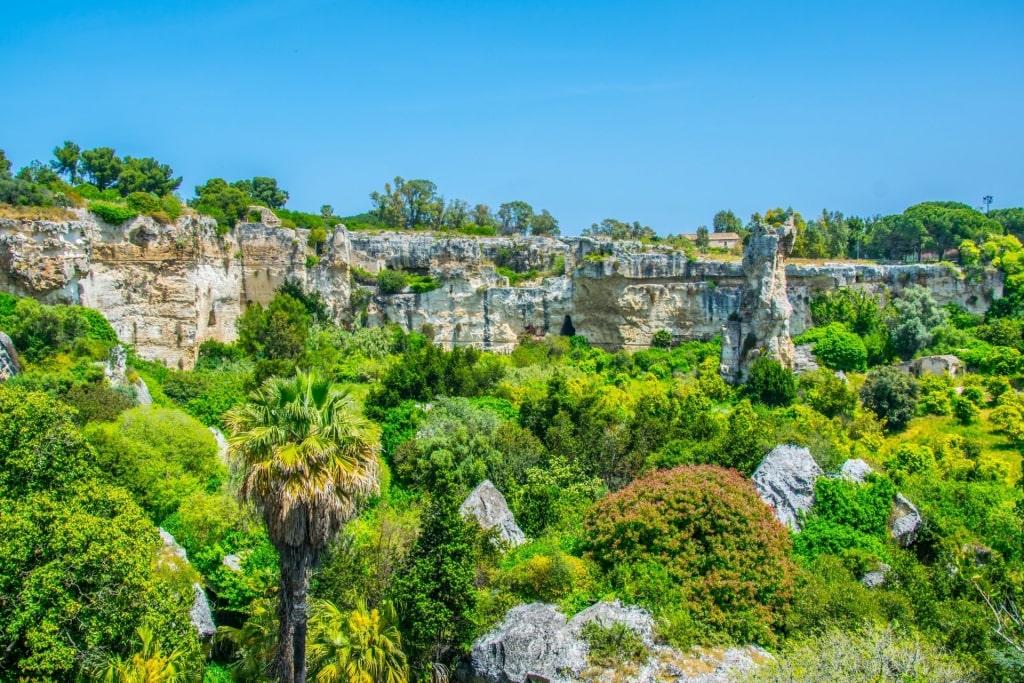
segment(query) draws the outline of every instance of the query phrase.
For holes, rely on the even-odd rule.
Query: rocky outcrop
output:
[[[351,232],[340,226],[331,232],[316,259],[308,259],[307,232],[246,222],[219,236],[212,220],[187,214],[172,225],[162,225],[144,216],[113,227],[82,211],[77,220],[61,222],[0,219],[0,290],[53,303],[79,303],[101,310],[124,343],[133,344],[140,356],[176,367],[192,367],[200,344],[209,339],[227,342],[235,340],[237,318],[251,302],[267,303],[285,278],[294,277],[306,288],[320,292],[337,321],[352,319],[353,267],[373,274],[386,267],[436,277],[441,287],[429,292],[383,296],[368,286],[367,324],[397,323],[409,331],[431,325],[436,343],[447,348],[469,345],[501,352],[511,350],[522,335],[578,334],[606,350],[647,348],[655,332],[666,329],[676,341],[713,338],[734,321],[739,329],[725,339],[735,359],[725,365],[734,376],[755,354],[766,353],[788,362],[789,348],[785,342],[787,297],[790,310],[788,332],[798,334],[810,324],[809,302],[817,293],[841,287],[859,288],[876,296],[917,284],[927,285],[940,304],[955,302],[979,313],[1003,288],[997,274],[969,280],[946,266],[784,265],[789,238],[767,228],[752,245],[745,263],[693,261],[671,248],[590,238],[500,237],[484,238],[415,232]],[[496,270],[500,265],[539,276],[515,288]]]
[[[901,494],[897,493],[894,499],[894,503],[889,526],[892,537],[901,547],[908,547],[916,541],[918,530],[922,522],[922,518],[916,507]]]
[[[14,376],[20,372],[20,363],[16,349],[12,340],[6,333],[0,331],[0,382]]]
[[[807,448],[788,444],[777,446],[767,454],[753,475],[752,480],[762,500],[774,509],[776,518],[797,533],[801,528],[801,518],[814,504],[814,488],[816,480],[825,474],[813,458]]]
[[[597,603],[569,620],[553,605],[536,603],[514,607],[496,628],[476,641],[472,647],[469,678],[477,683],[521,683],[544,680],[553,683],[570,683],[576,681],[626,681],[637,683],[726,683],[736,676],[770,660],[771,656],[760,648],[752,646],[723,649],[699,648],[684,652],[656,643],[654,639],[654,620],[650,613],[638,607],[624,606],[617,601]],[[644,661],[621,664],[614,668],[605,669],[588,660],[589,646],[582,636],[587,623],[596,623],[604,627],[622,624],[638,635],[648,650]]]
[[[460,507],[461,514],[465,517],[473,516],[483,530],[489,530],[494,529],[500,542],[513,546],[520,545],[526,541],[526,536],[518,526],[510,509],[503,495],[489,480],[485,480],[472,491]]]
[[[201,640],[206,640],[212,637],[216,632],[216,626],[213,620],[212,613],[207,597],[201,583],[194,581],[192,587],[194,598],[190,613],[191,623],[196,630]],[[188,561],[185,549],[179,545],[171,534],[160,527],[159,532],[163,546],[162,555],[158,562],[170,565],[173,571],[187,571],[194,574]]]
[[[842,465],[840,471],[840,478],[857,483],[865,483],[868,475],[872,473],[873,469],[868,463],[861,459],[848,459]]]
[[[721,373],[728,381],[739,382],[744,380],[750,365],[758,358],[763,356],[776,360],[789,369],[794,368],[794,346],[792,342],[790,321],[793,308],[788,296],[785,260],[792,251],[796,230],[791,220],[777,229],[758,223],[749,238],[744,251],[743,266],[745,280],[739,313],[734,319],[729,320],[723,329],[723,343],[721,359]]]

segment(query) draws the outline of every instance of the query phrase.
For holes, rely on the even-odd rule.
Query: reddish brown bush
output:
[[[700,631],[744,642],[770,642],[792,596],[795,567],[789,557],[792,545],[789,533],[774,517],[769,507],[762,502],[751,482],[735,471],[713,466],[684,466],[652,473],[593,505],[585,521],[585,536],[595,559],[607,570],[624,597],[646,603],[656,611],[678,614],[681,608]]]

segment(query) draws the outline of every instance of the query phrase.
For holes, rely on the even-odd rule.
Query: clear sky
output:
[[[396,175],[434,180],[443,196],[491,204],[518,199],[553,212],[567,235],[606,217],[649,224],[661,233],[691,232],[725,207],[746,219],[752,212],[789,204],[809,217],[825,207],[851,214],[893,213],[924,199],[957,200],[976,205],[989,193],[995,207],[1024,206],[1024,1],[712,2],[498,1],[354,2],[320,0],[250,1],[221,0],[64,2],[4,0],[0,31],[0,144],[17,167],[50,156],[53,146],[68,138],[85,147],[112,146],[121,154],[156,157],[184,175],[183,196],[209,177],[274,176],[292,195],[287,208],[314,211],[329,202],[341,216],[370,209],[368,194]]]

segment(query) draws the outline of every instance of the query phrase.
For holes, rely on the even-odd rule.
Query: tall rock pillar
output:
[[[784,226],[774,227],[758,223],[749,239],[744,251],[743,268],[746,279],[739,314],[724,325],[720,371],[727,381],[737,383],[745,380],[751,363],[762,355],[777,360],[785,367],[793,369],[794,347],[790,334],[792,307],[787,295],[785,260],[792,250],[795,239],[795,228],[791,219]]]

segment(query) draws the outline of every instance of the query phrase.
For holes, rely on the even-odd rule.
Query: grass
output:
[[[0,204],[0,218],[19,220],[47,220],[60,222],[62,221],[77,220],[78,216],[73,212],[67,209],[59,207],[27,206],[14,206],[6,204]]]
[[[1021,454],[1013,445],[988,422],[989,409],[983,409],[978,420],[971,425],[962,425],[952,416],[927,416],[914,418],[904,432],[887,438],[883,451],[889,451],[901,443],[932,444],[937,442],[944,436],[955,434],[977,442],[981,447],[981,463],[985,466],[996,466],[1007,473],[1006,483],[1013,487],[1021,476]]]

